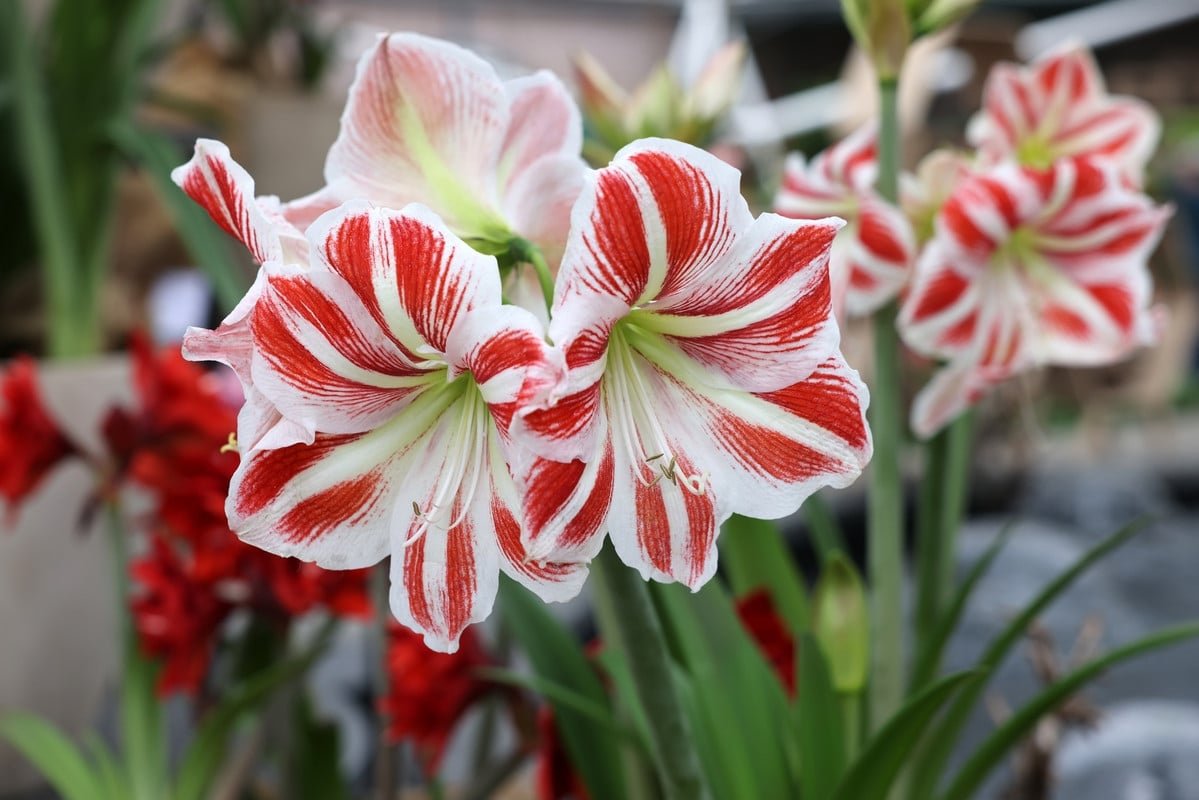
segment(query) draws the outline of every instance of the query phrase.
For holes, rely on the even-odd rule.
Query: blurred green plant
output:
[[[140,160],[146,153],[131,147],[130,130],[149,137],[136,123],[136,112],[145,92],[144,74],[152,52],[150,41],[161,5],[159,0],[59,0],[48,9],[40,27],[30,26],[18,1],[0,4],[0,33],[4,38],[3,89],[0,93],[0,121],[12,124],[0,136],[12,138],[25,189],[17,195],[29,211],[37,251],[31,254],[41,270],[47,321],[46,353],[53,357],[76,357],[94,353],[101,347],[99,298],[104,277],[108,273],[118,180],[129,160],[161,173],[163,162],[176,163],[183,159],[176,152],[152,165]],[[221,301],[230,308],[245,280],[210,234],[200,247],[204,234],[185,236],[197,261],[207,269],[221,293]],[[198,208],[175,203],[174,222],[185,232],[213,226]],[[159,183],[169,196],[178,190]]]
[[[637,139],[648,137],[670,138],[703,147],[710,145],[717,128],[735,98],[740,82],[747,52],[744,41],[734,41],[725,45],[714,54],[691,86],[686,89],[665,64],[659,65],[631,95],[620,87],[597,60],[585,52],[574,60],[574,70],[585,126],[584,156],[595,166],[605,166],[620,148]]]

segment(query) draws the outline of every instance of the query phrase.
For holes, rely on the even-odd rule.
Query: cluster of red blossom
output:
[[[227,399],[215,377],[182,359],[176,346],[156,352],[143,337],[134,337],[131,348],[136,407],[111,409],[102,421],[103,454],[87,454],[66,435],[41,401],[33,360],[15,359],[0,383],[0,438],[6,457],[0,468],[0,494],[7,502],[9,519],[55,466],[72,456],[86,459],[96,469],[97,490],[92,502],[114,498],[121,489],[134,486],[150,496],[150,508],[136,527],[146,535],[146,547],[129,565],[136,587],[130,603],[142,650],[162,663],[159,690],[196,692],[203,682],[228,617],[243,609],[281,626],[317,607],[347,617],[368,617],[371,612],[365,571],[330,572],[296,560],[279,558],[242,542],[228,528],[223,507],[238,456],[221,450],[236,425],[237,406]]]

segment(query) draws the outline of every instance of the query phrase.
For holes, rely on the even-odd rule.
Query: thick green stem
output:
[[[387,668],[390,618],[390,578],[388,561],[384,560],[371,572],[371,586],[374,599],[379,651],[374,680],[377,700],[385,697],[389,691],[389,680]],[[397,795],[397,784],[399,780],[399,772],[397,748],[391,743],[385,720],[380,713],[378,717],[378,729],[376,733],[375,786],[377,800],[393,800]]]
[[[966,500],[971,437],[972,415],[968,412],[941,431],[927,443],[918,514],[917,565],[917,591],[915,622],[918,651],[923,652],[937,627],[954,593],[957,533],[960,526]],[[935,670],[927,678],[935,677]]]
[[[656,768],[666,800],[705,800],[711,796],[699,763],[688,722],[676,689],[662,628],[645,582],[635,571],[622,563],[611,546],[605,548],[593,563],[594,589],[600,597],[596,599],[613,612],[608,616],[614,629],[615,645],[624,653],[634,680],[638,698],[645,710]]]
[[[895,328],[896,304],[892,302],[878,312],[874,319],[874,383],[872,387],[869,417],[874,443],[868,511],[868,571],[870,580],[873,641],[870,693],[870,730],[876,731],[899,709],[904,693],[905,656],[903,642],[902,591],[903,559],[903,490],[899,461],[902,424],[898,342]],[[898,190],[899,136],[896,82],[884,79],[880,84],[879,167],[878,192],[888,201],[895,202]]]
[[[517,238],[513,241],[511,247],[513,252],[519,260],[530,265],[535,271],[547,310],[552,307],[554,295],[554,277],[542,253],[538,247],[529,241]]]

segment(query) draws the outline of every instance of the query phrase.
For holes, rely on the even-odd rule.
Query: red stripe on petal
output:
[[[536,562],[528,558],[521,541],[521,526],[507,507],[498,497],[494,497],[491,506],[492,515],[498,543],[501,551],[509,563],[522,574],[541,582],[557,583],[573,575],[579,568],[578,564],[548,561]]]
[[[908,249],[900,239],[896,237],[892,228],[887,224],[887,220],[878,214],[867,213],[862,215],[858,221],[858,237],[865,247],[878,257],[896,264],[906,264],[910,256]]]
[[[715,554],[714,547],[717,531],[715,511],[713,504],[713,496],[710,490],[702,494],[698,494],[680,487],[689,528],[687,562],[690,568],[690,574],[684,581],[689,587],[695,587],[707,571],[709,561]],[[694,472],[694,467],[686,458],[679,458],[679,467],[686,472]]]
[[[376,471],[338,484],[316,494],[304,498],[291,507],[278,523],[278,528],[288,541],[296,543],[313,541],[343,525],[359,522],[374,510],[381,497],[383,486],[382,476]]]
[[[252,456],[240,484],[234,507],[239,515],[248,517],[261,511],[281,494],[286,485],[302,472],[315,465],[333,449],[358,437],[355,436],[319,436],[312,445],[296,445],[280,449],[259,451]]]
[[[615,169],[605,169],[597,174],[595,186],[595,206],[590,219],[591,229],[583,233],[582,242],[589,262],[573,273],[574,279],[580,281],[591,291],[620,298],[631,305],[639,296],[647,283],[650,265],[645,225],[636,192],[628,177]]]
[[[668,266],[665,280],[659,294],[672,295],[685,286],[695,271],[731,247],[736,234],[728,227],[726,202],[708,174],[697,165],[665,152],[648,151],[635,154],[630,159],[649,185],[665,231]]]
[[[637,517],[637,539],[639,547],[646,559],[654,569],[663,574],[671,574],[672,570],[670,521],[660,485],[648,486],[640,480],[638,475],[630,475],[634,483],[635,492],[634,500]]]
[[[591,487],[579,487],[587,465],[577,460],[567,463],[541,459],[534,465],[526,482],[525,506],[525,520],[534,541],[580,489],[588,492],[587,498],[558,536],[558,545],[563,548],[581,547],[599,532],[611,503],[614,486],[614,457],[610,442],[605,442],[602,458]]]
[[[919,321],[938,314],[954,304],[969,287],[969,283],[953,269],[942,269],[925,285],[912,315],[913,321]]]
[[[1128,330],[1133,327],[1136,314],[1135,301],[1132,293],[1125,287],[1121,285],[1091,285],[1086,288],[1101,305],[1122,330]]]
[[[775,392],[759,393],[755,395],[798,417],[807,420],[842,439],[855,449],[862,450],[869,446],[869,434],[861,413],[861,406],[854,384],[839,372],[843,367],[839,359],[829,359],[809,379]]]
[[[1043,323],[1047,326],[1066,336],[1079,339],[1085,338],[1091,332],[1086,320],[1074,311],[1068,308],[1056,305],[1051,305],[1044,308],[1041,313]]]

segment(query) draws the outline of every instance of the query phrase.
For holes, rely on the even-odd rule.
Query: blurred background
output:
[[[381,31],[414,31],[451,40],[481,53],[507,78],[547,67],[574,89],[575,61],[585,52],[633,96],[652,96],[663,63],[674,86],[687,87],[726,41],[744,40],[747,54],[736,97],[709,137],[711,148],[743,170],[750,205],[767,210],[787,151],[816,152],[867,117],[875,105],[868,68],[855,54],[835,0],[381,0],[0,0],[22,8],[4,10],[0,81],[0,359],[29,353],[40,360],[47,405],[80,441],[93,441],[101,413],[132,395],[125,345],[136,330],[164,345],[177,341],[188,325],[215,325],[252,279],[252,264],[169,181],[168,170],[186,160],[197,137],[219,138],[256,179],[258,192],[289,200],[317,189],[357,58]],[[921,44],[910,60],[902,104],[909,169],[934,146],[959,144],[992,63],[1029,60],[1072,38],[1093,47],[1112,92],[1139,96],[1159,110],[1164,128],[1148,190],[1176,210],[1153,264],[1157,296],[1169,318],[1162,344],[1115,368],[1050,371],[1022,380],[987,401],[982,411],[962,559],[973,560],[1002,523],[1018,515],[1023,527],[976,599],[947,666],[966,666],[1015,606],[1103,534],[1142,514],[1153,514],[1152,529],[1070,592],[1017,663],[1008,664],[991,705],[996,718],[1094,640],[1123,641],[1177,619],[1199,617],[1199,306],[1199,0],[988,0],[951,34]],[[79,533],[77,508],[90,478],[79,465],[53,474],[0,537],[0,710],[35,709],[78,731],[103,718],[115,661],[102,542]],[[1145,799],[1199,798],[1199,646],[1188,645],[1122,669],[1057,718],[988,795],[1019,797],[1020,780],[1053,760],[1059,799],[1121,797],[1111,786],[1133,786]],[[342,719],[347,770],[364,768],[369,722],[355,722],[354,684],[363,670],[350,648],[327,673],[330,714]],[[12,751],[0,744],[0,797],[36,796],[36,781]],[[850,488],[832,498],[834,511],[860,546],[863,493]],[[869,373],[864,331],[849,328],[846,347],[851,364]],[[801,520],[791,526],[797,552],[809,553]],[[40,128],[17,109],[40,108]],[[974,734],[993,724],[980,715]]]

